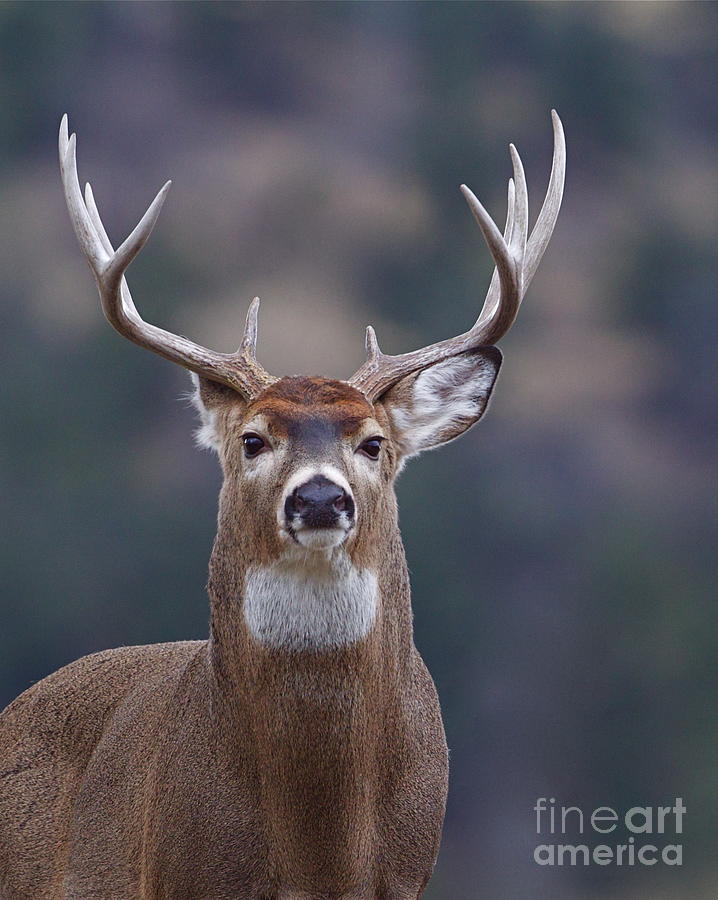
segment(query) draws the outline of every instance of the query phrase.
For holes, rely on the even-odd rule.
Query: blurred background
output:
[[[64,207],[56,161],[56,132],[63,111],[77,132],[80,179],[90,179],[111,236],[123,240],[167,177],[175,182],[156,231],[128,277],[143,317],[222,351],[236,349],[249,299],[263,297],[259,357],[272,372],[348,376],[363,359],[363,327],[372,321],[387,352],[400,352],[462,331],[474,320],[492,274],[490,257],[457,188],[465,180],[503,223],[510,140],[522,151],[535,216],[545,191],[551,161],[550,107],[563,116],[569,155],[566,195],[556,232],[514,329],[502,343],[506,361],[490,414],[467,438],[411,463],[398,485],[403,533],[413,580],[416,640],[438,685],[452,756],[451,790],[443,846],[428,900],[589,900],[701,900],[718,896],[716,501],[718,303],[715,298],[718,107],[718,4],[685,3],[41,3],[0,4],[0,272],[3,535],[0,706],[52,670],[82,655],[111,646],[207,635],[206,566],[214,534],[219,471],[214,458],[194,448],[184,372],[118,337],[106,323]],[[683,866],[538,867],[534,862],[536,798],[584,808],[686,804]]]

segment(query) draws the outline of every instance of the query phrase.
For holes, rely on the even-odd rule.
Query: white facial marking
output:
[[[333,549],[341,545],[346,538],[351,527],[346,516],[343,512],[338,519],[340,526],[335,528],[318,528],[308,527],[299,519],[293,527],[293,531],[297,542],[308,550],[324,551]]]
[[[279,449],[267,438],[268,428],[268,420],[262,413],[256,415],[242,425],[242,434],[257,433],[265,440],[268,449],[264,450],[254,457],[244,458],[242,474],[246,480],[260,480],[264,477],[268,477],[279,459],[283,458],[286,451]]]
[[[321,465],[315,473],[323,476],[329,480],[332,481],[344,490],[348,495],[353,497],[351,487],[346,479],[339,469],[331,465]]]
[[[332,649],[352,644],[367,636],[375,620],[378,602],[377,579],[369,570],[356,568],[344,551],[339,551],[328,563],[321,565],[303,565],[300,558],[279,561],[267,566],[251,567],[246,575],[243,614],[251,635],[264,646],[295,651]]]

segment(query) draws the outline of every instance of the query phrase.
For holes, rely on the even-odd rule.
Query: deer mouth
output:
[[[291,538],[299,545],[310,550],[328,550],[333,549],[343,544],[351,530],[352,526],[342,527],[308,527],[300,523],[298,526],[290,525],[287,530]]]

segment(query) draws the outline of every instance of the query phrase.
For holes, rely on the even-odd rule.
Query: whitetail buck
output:
[[[141,320],[123,274],[150,235],[169,187],[165,185],[129,238],[114,251],[100,219],[89,184],[83,198],[77,176],[74,138],[64,117],[58,141],[62,179],[72,224],[95,277],[106,317],[123,336],[189,369],[195,380],[201,442],[217,450],[224,475],[209,580],[211,619],[209,640],[115,649],[80,659],[34,685],[5,710],[0,721],[0,894],[4,900],[51,898],[180,898],[200,900],[412,900],[423,894],[438,851],[447,787],[447,750],[435,687],[413,643],[409,580],[397,519],[394,479],[408,457],[457,437],[482,417],[502,360],[494,344],[510,327],[556,223],[564,182],[565,149],[561,123],[553,113],[554,154],[547,196],[530,237],[525,173],[513,145],[507,221],[503,236],[468,187],[461,187],[497,264],[479,319],[467,333],[397,357],[381,353],[372,328],[367,328],[367,360],[348,381],[269,375],[255,359],[258,300],[251,304],[241,347],[236,354],[218,354]]]

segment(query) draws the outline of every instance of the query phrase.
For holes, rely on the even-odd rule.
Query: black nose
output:
[[[342,487],[321,475],[317,475],[295,489],[287,498],[285,505],[285,516],[289,522],[298,515],[306,526],[313,527],[334,527],[343,512],[349,520],[354,516],[354,504],[352,498]]]

